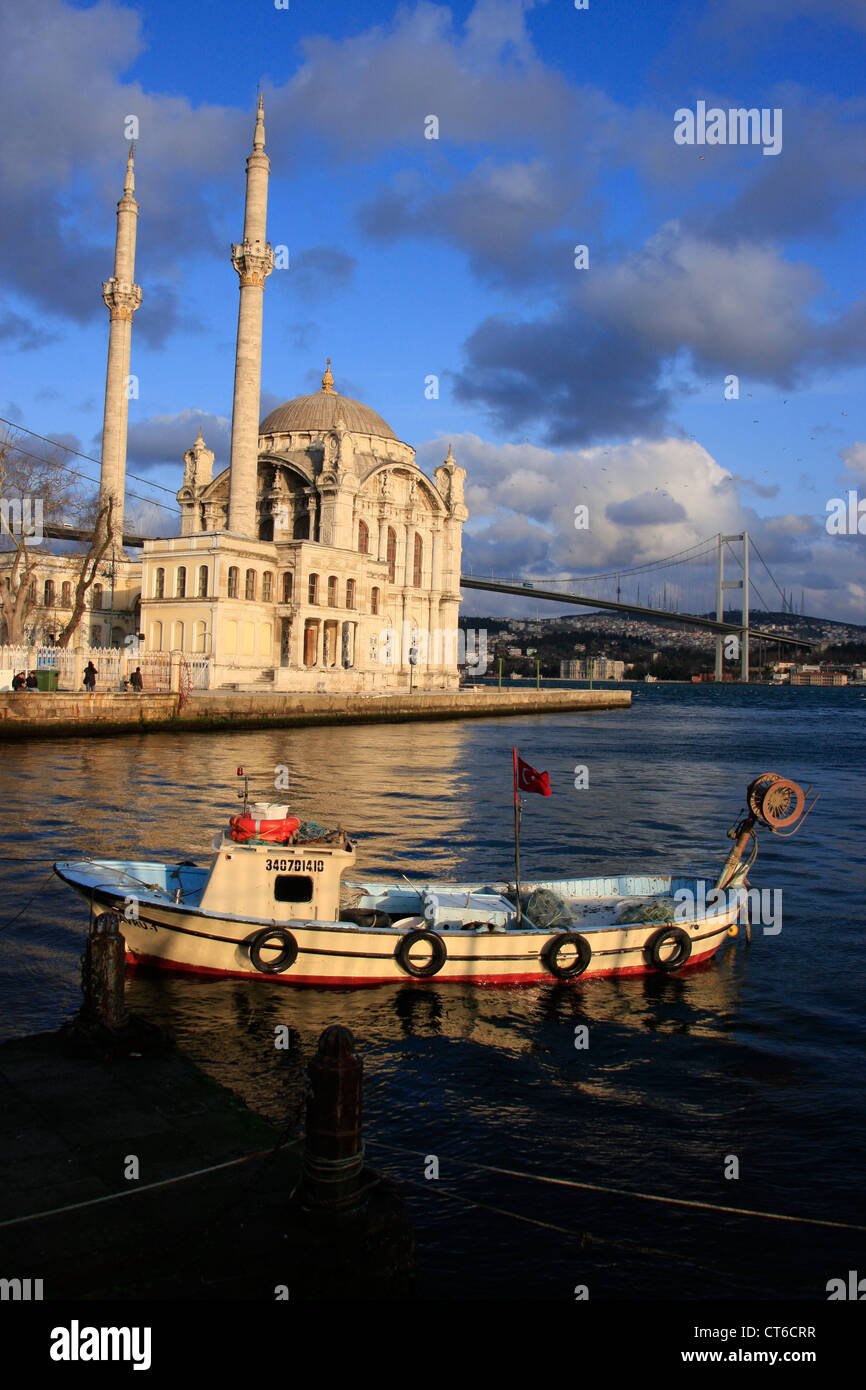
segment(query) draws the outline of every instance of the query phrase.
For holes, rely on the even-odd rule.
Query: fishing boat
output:
[[[541,879],[520,883],[518,858],[514,883],[472,883],[347,880],[345,874],[355,862],[355,846],[347,833],[293,817],[287,805],[249,801],[248,776],[244,775],[243,810],[215,837],[210,864],[88,859],[54,864],[56,874],[90,902],[91,914],[117,914],[129,964],[199,974],[317,986],[355,986],[429,980],[494,985],[532,984],[619,975],[669,974],[706,965],[749,915],[747,876],[757,854],[757,827],[791,835],[805,816],[806,794],[795,782],[765,772],[747,788],[748,813],[728,831],[735,843],[720,874],[715,878],[638,873]],[[515,828],[520,826],[515,790]]]

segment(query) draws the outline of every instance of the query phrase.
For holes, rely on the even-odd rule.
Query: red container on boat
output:
[[[279,819],[258,819],[248,814],[243,814],[230,818],[230,831],[232,839],[240,843],[256,838],[271,843],[285,843],[293,837],[301,824],[298,818],[289,816]]]

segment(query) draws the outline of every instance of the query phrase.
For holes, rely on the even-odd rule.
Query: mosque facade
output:
[[[131,150],[118,219],[114,277],[102,288],[111,321],[105,404],[100,498],[112,501],[112,567],[130,598],[129,621],[114,629],[140,628],[147,651],[207,656],[211,686],[257,685],[286,690],[384,691],[409,687],[448,688],[458,685],[458,631],[465,473],[449,451],[430,479],[417,465],[414,452],[372,408],[336,391],[329,358],[319,392],[291,399],[259,421],[264,285],[274,263],[266,232],[268,168],[261,98],[247,173],[243,240],[232,248],[232,262],[240,280],[230,464],[214,475],[215,457],[200,434],[184,457],[179,537],[145,541],[140,565],[125,555],[122,546],[131,326],[143,294],[133,281],[137,214]]]

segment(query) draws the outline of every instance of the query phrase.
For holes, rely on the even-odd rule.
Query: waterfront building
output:
[[[112,610],[104,622],[89,611],[75,640],[117,642],[141,630],[148,653],[178,652],[207,658],[211,686],[262,683],[281,690],[374,691],[407,687],[457,688],[458,634],[465,471],[449,451],[430,479],[415,463],[415,453],[372,408],[336,391],[329,358],[318,393],[293,397],[259,421],[264,289],[275,262],[266,227],[269,167],[260,97],[251,154],[247,160],[243,240],[232,248],[232,262],[240,281],[229,465],[215,472],[215,457],[200,433],[184,456],[180,536],[144,542],[142,561],[131,560],[121,548],[132,318],[143,297],[134,282],[136,220],[132,150],[118,212],[114,275],[102,288],[111,322],[105,402],[100,500],[113,500],[112,539],[105,569],[111,578]],[[45,557],[52,576],[51,605],[77,575],[75,558]],[[88,608],[102,615],[105,584],[95,588]],[[56,629],[53,606],[47,605],[39,636]],[[48,585],[40,570],[35,586]]]
[[[848,684],[849,677],[846,673],[814,666],[802,666],[793,671],[790,682],[792,686],[842,686]]]
[[[456,688],[458,626],[465,474],[450,450],[431,481],[415,463],[415,453],[371,407],[336,392],[329,358],[319,393],[292,398],[259,423],[263,297],[274,262],[266,227],[269,162],[266,154],[263,105],[260,97],[252,152],[248,158],[244,237],[231,251],[240,286],[230,464],[214,478],[214,455],[200,435],[184,458],[181,537],[144,544],[142,618],[148,649],[206,653],[212,658],[213,684],[267,682],[280,689],[396,690],[414,681],[429,688]]]
[[[621,660],[612,660],[604,656],[587,658],[564,660],[560,661],[560,679],[577,680],[603,680],[620,681],[624,680],[625,662]]]

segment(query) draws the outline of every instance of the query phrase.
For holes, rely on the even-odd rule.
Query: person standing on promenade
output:
[[[94,693],[97,673],[97,670],[91,659],[85,669],[84,674],[84,686],[91,694]]]

